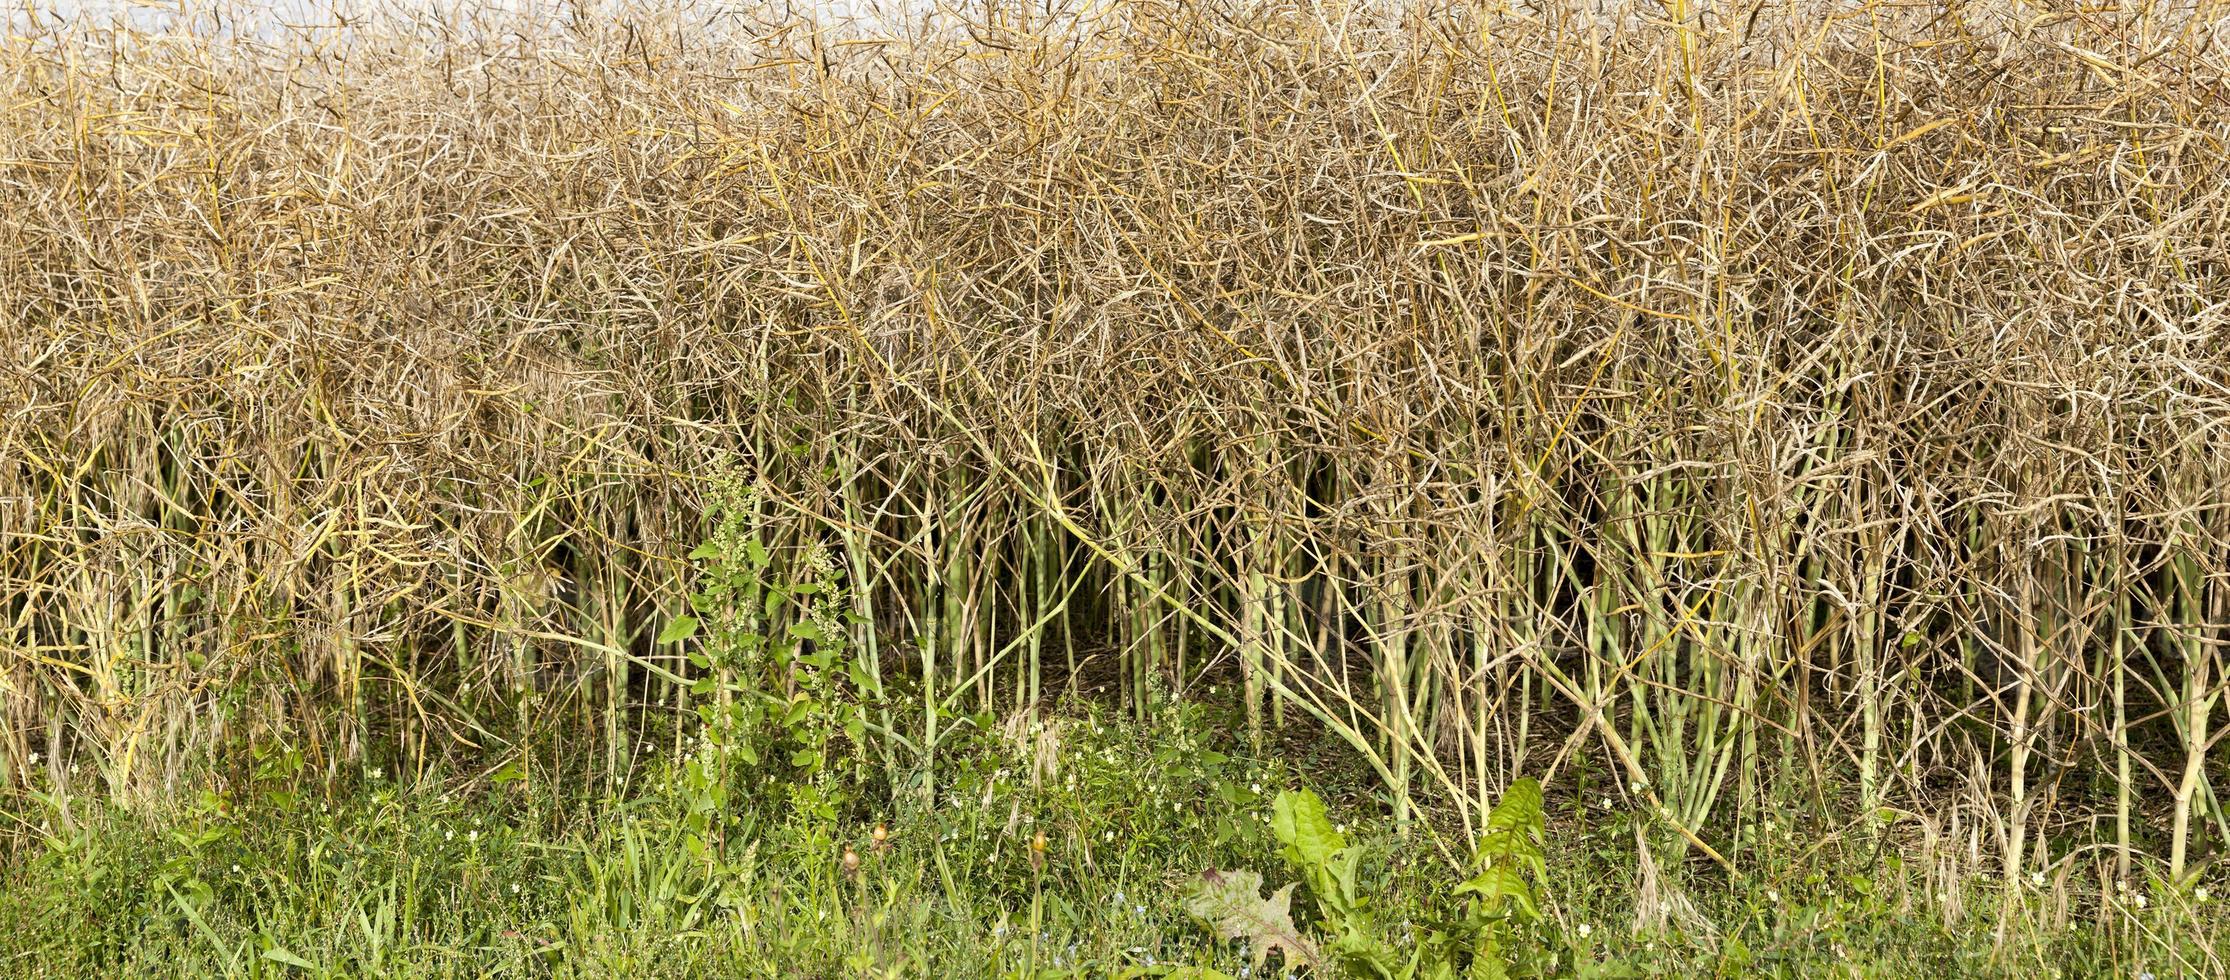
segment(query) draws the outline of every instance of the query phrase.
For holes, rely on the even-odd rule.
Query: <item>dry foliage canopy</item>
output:
[[[1003,706],[1039,696],[1039,663],[1120,663],[1126,688],[1155,673],[1233,670],[1269,718],[1293,709],[1362,750],[1396,790],[1473,823],[1504,780],[1596,753],[1703,849],[1786,778],[1940,819],[1970,805],[2017,870],[2029,828],[2080,827],[2174,857],[2223,828],[2217,714],[2230,634],[2230,96],[2221,5],[1783,4],[1632,9],[1120,0],[1091,7],[930,11],[848,20],[709,9],[149,22],[18,18],[0,56],[0,631],[9,775],[80,760],[125,798],[168,784],[205,748],[270,737],[303,742],[326,768],[392,738],[421,762],[600,717],[615,750],[690,668],[650,640],[679,604],[710,475],[741,466],[769,540],[841,553],[877,668]]]

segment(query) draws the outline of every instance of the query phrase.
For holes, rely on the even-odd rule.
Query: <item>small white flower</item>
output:
[[[231,865],[231,872],[236,875],[240,874],[242,871],[241,865],[235,863]]]
[[[2203,903],[2209,900],[2210,893],[2207,888],[2202,886],[2196,889],[2194,893],[2194,897],[2197,902]]]
[[[478,834],[478,830],[469,830],[467,837],[468,843],[473,843],[477,841]]]
[[[1577,931],[1579,936],[1584,939],[1589,937],[1593,931],[1590,923],[1581,923],[1578,927]]]
[[[41,753],[34,751],[29,754],[29,764],[35,766],[39,764],[41,760]]]
[[[1770,904],[1779,904],[1781,900],[1777,890],[1769,889],[1766,893],[1766,898]]]
[[[2147,907],[2148,903],[2147,896],[2141,893],[2134,895],[2134,904],[2141,909]]]
[[[378,767],[372,767],[367,772],[370,779],[376,781],[383,778],[383,770]]]
[[[2032,885],[2039,888],[2043,887],[2045,883],[2045,875],[2040,871],[2034,871],[2031,876]]]
[[[521,892],[521,887],[518,883],[514,882],[509,885],[510,894],[517,895]]]
[[[455,834],[453,830],[447,830],[444,834],[444,841],[453,841],[455,837]]]

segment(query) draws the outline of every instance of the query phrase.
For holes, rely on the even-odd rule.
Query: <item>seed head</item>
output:
[[[850,845],[846,844],[843,849],[841,859],[842,870],[847,878],[853,878],[857,876],[862,859]]]

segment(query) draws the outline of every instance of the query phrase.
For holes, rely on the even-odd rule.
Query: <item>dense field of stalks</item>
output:
[[[169,14],[118,25],[19,16],[0,56],[0,756],[7,782],[129,802],[163,797],[264,742],[302,746],[314,772],[340,773],[381,745],[404,765],[492,769],[533,739],[565,737],[604,771],[622,771],[705,670],[676,639],[716,486],[779,576],[838,567],[863,674],[914,697],[877,727],[928,786],[947,709],[1006,714],[1067,690],[1127,703],[1150,684],[1242,684],[1261,731],[1306,728],[1362,754],[1401,820],[1468,829],[1517,775],[1570,795],[1582,759],[1698,862],[1741,863],[1747,824],[1792,803],[1880,827],[1947,875],[2186,870],[2226,839],[2224,709],[2230,654],[2230,89],[2222,5],[1792,4],[1593,8],[1123,0],[1090,7],[933,11],[838,22],[755,7],[246,22]]]

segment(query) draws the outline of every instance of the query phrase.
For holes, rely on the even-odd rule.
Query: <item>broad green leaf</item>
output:
[[[1389,977],[1410,976],[1401,950],[1381,938],[1381,929],[1365,914],[1346,918],[1338,924],[1340,934],[1331,946],[1335,961],[1346,967],[1348,975]]]
[[[1324,802],[1312,791],[1305,788],[1298,791],[1281,791],[1274,800],[1272,826],[1274,834],[1285,847],[1285,858],[1300,868],[1319,868],[1328,864],[1335,853],[1345,848],[1346,841],[1329,820]]]
[[[1320,870],[1321,879],[1315,884],[1320,902],[1340,916],[1353,916],[1362,911],[1357,889],[1358,874],[1357,870],[1362,853],[1358,848],[1344,847],[1334,853]]]
[[[1513,782],[1489,815],[1486,827],[1486,835],[1507,833],[1517,835],[1527,841],[1533,840],[1541,831],[1543,824],[1543,803],[1541,789],[1538,782],[1531,778],[1522,778]]]
[[[872,696],[881,694],[874,676],[861,661],[855,660],[847,665],[846,672],[855,688],[860,691]]]
[[[1545,854],[1540,843],[1544,832],[1544,821],[1541,791],[1537,780],[1525,778],[1514,781],[1490,814],[1477,848],[1477,856],[1481,867],[1523,865],[1532,869],[1536,875],[1545,875]]]
[[[1298,791],[1281,791],[1273,802],[1272,828],[1283,845],[1282,857],[1303,874],[1322,908],[1330,919],[1343,920],[1359,913],[1361,904],[1356,893],[1356,867],[1359,856],[1329,819],[1324,802],[1305,787]]]
[[[1515,903],[1528,919],[1538,918],[1538,910],[1535,905],[1529,884],[1516,868],[1508,865],[1495,865],[1454,889],[1457,895],[1471,894],[1479,897],[1483,911],[1491,915],[1501,913],[1508,903]]]
[[[784,728],[794,728],[805,720],[815,705],[812,700],[801,696],[791,704],[779,722]]]
[[[1288,884],[1267,899],[1261,897],[1262,878],[1252,871],[1206,871],[1189,889],[1184,903],[1187,911],[1207,924],[1219,939],[1244,939],[1252,946],[1254,967],[1258,972],[1272,951],[1280,952],[1287,967],[1320,966],[1321,954],[1290,917],[1290,900],[1295,884]]]
[[[692,637],[697,633],[700,623],[696,616],[682,615],[674,618],[663,628],[657,639],[658,644],[668,644],[682,642]]]
[[[1476,951],[1467,972],[1467,980],[1506,980],[1510,976],[1508,960],[1497,945],[1489,945]]]

